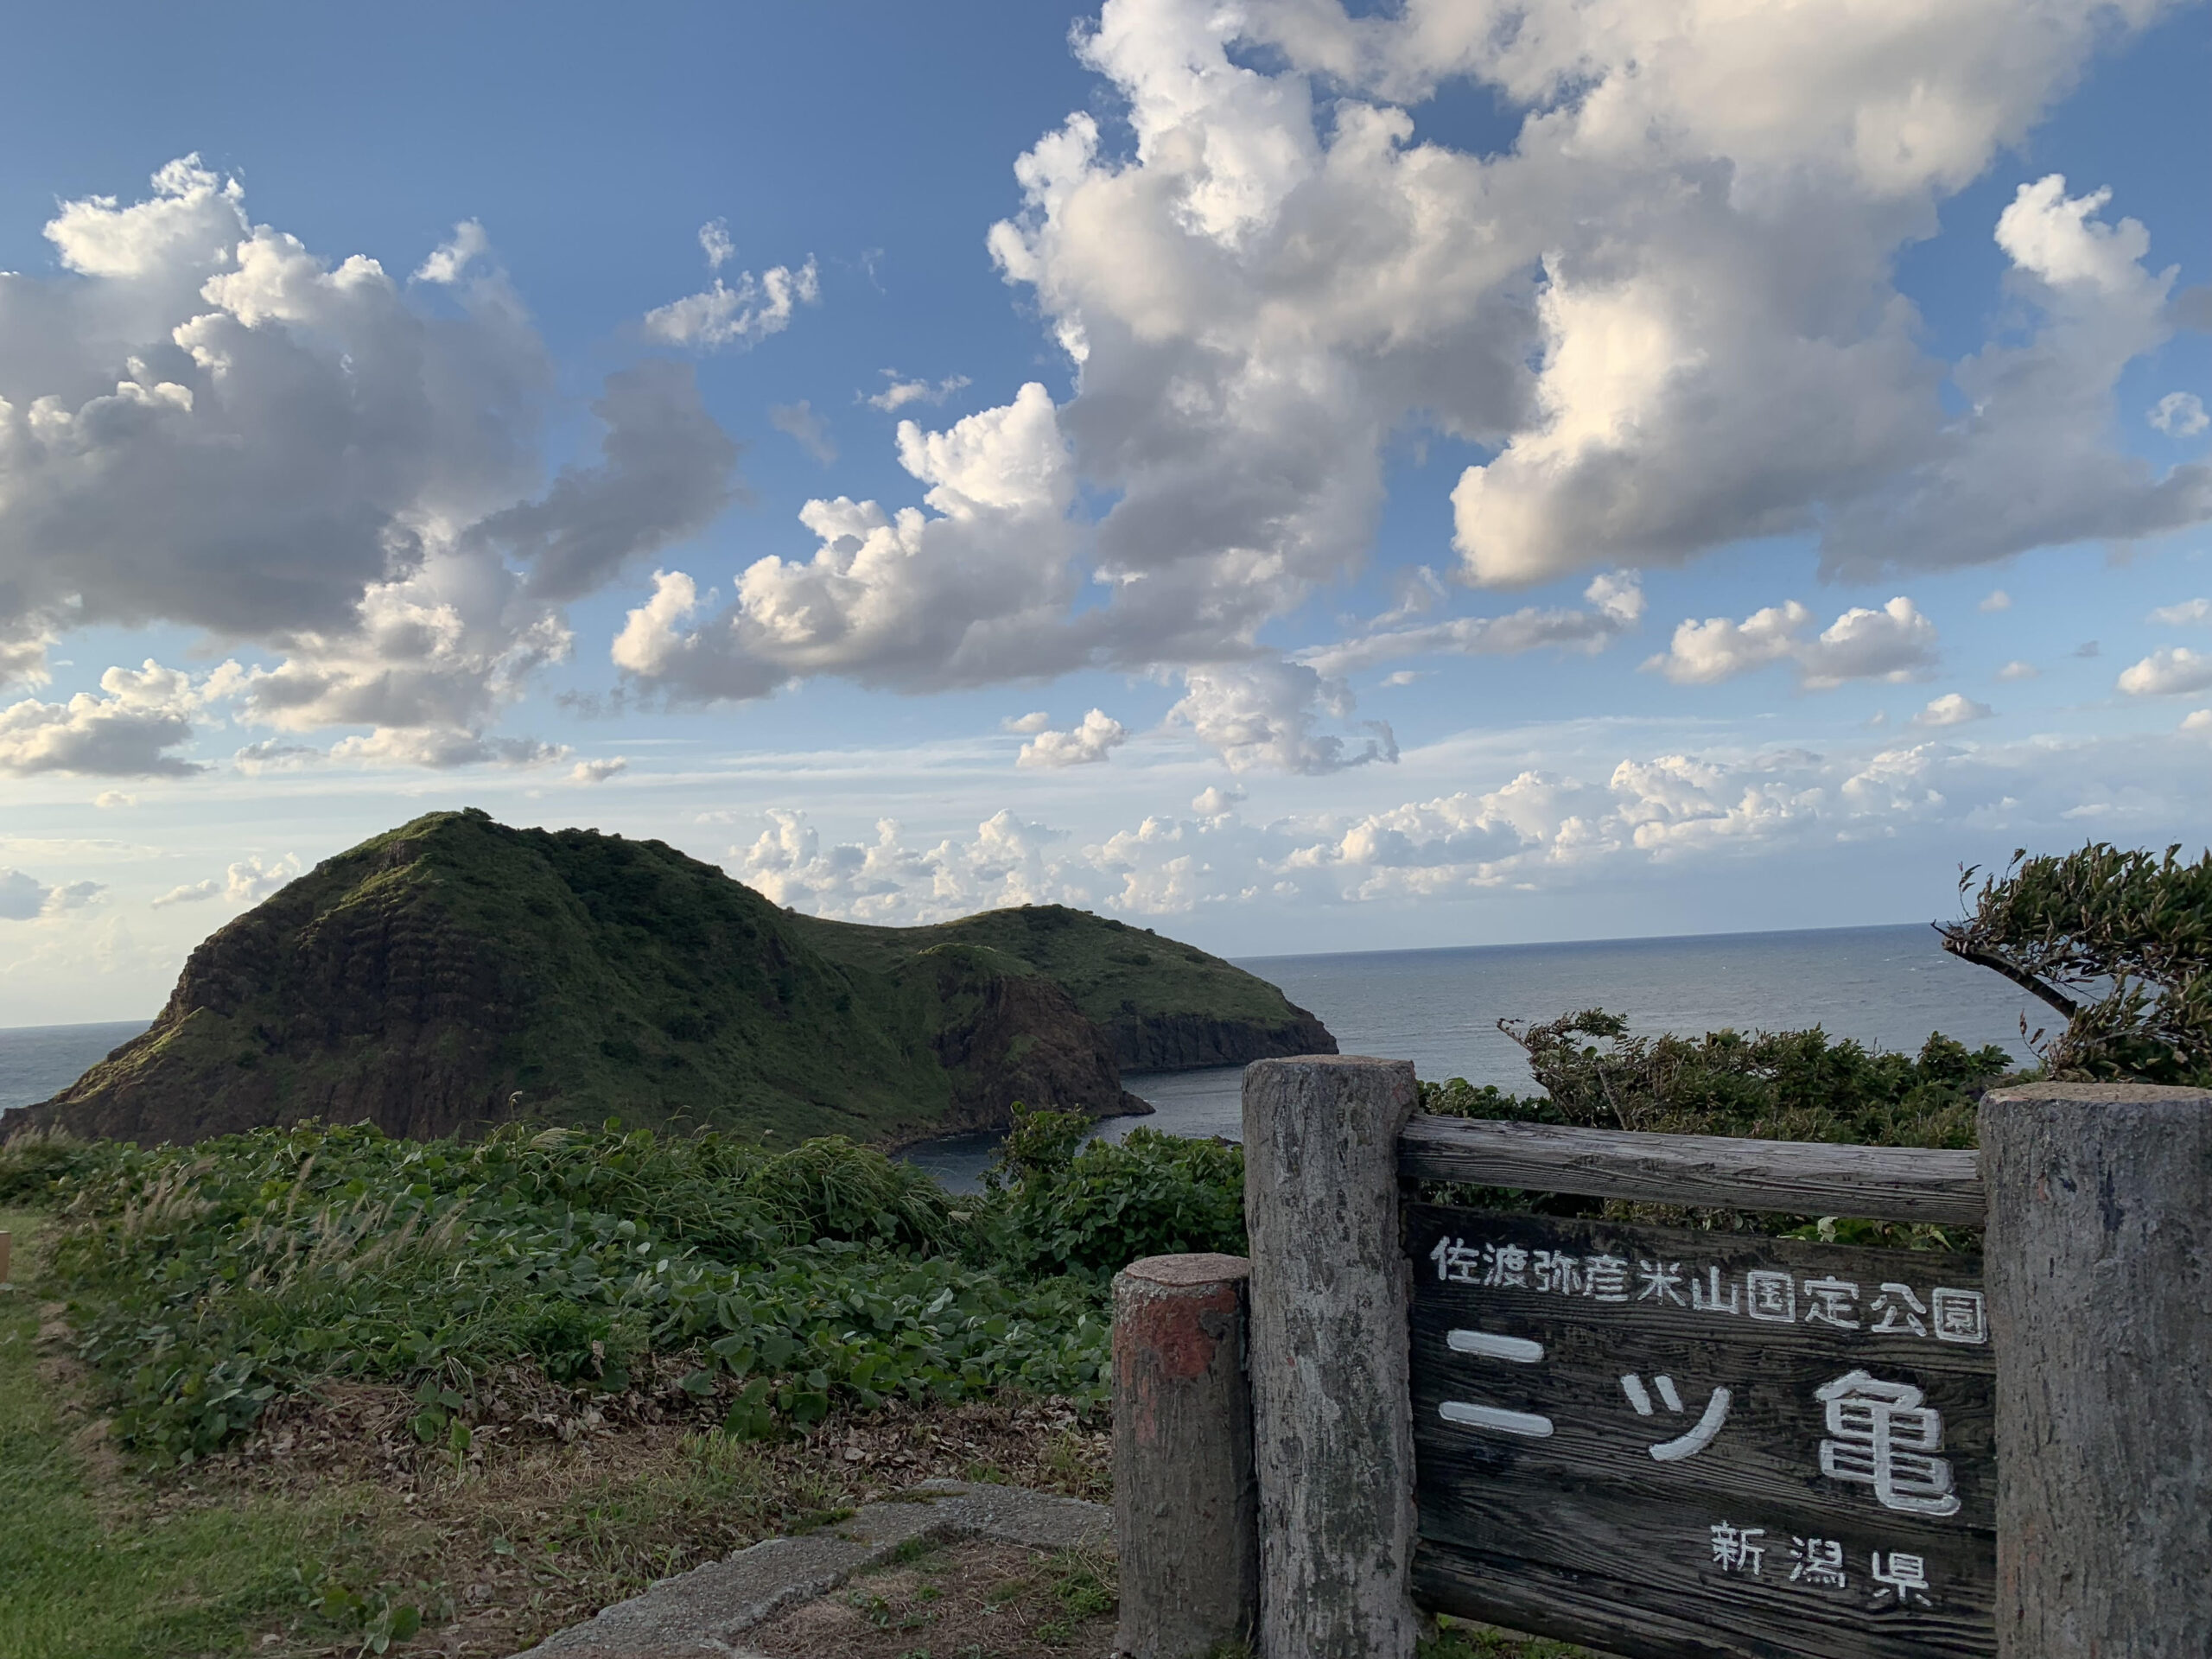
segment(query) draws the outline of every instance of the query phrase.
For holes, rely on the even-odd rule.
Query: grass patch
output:
[[[1522,1636],[1489,1626],[1442,1617],[1437,1634],[1420,1643],[1418,1659],[1600,1659],[1592,1650],[1547,1638]]]
[[[304,1589],[319,1573],[315,1539],[329,1517],[315,1506],[261,1503],[221,1511],[155,1506],[108,1472],[95,1422],[71,1413],[66,1363],[41,1351],[39,1305],[27,1281],[38,1249],[41,1218],[23,1212],[0,1212],[0,1228],[15,1235],[16,1286],[0,1292],[0,1651],[15,1659],[112,1659],[113,1655],[235,1653],[261,1621],[301,1609]]]
[[[534,1379],[510,1400],[512,1421],[480,1421],[468,1449],[423,1443],[413,1432],[414,1392],[397,1385],[324,1383],[279,1402],[238,1445],[164,1472],[120,1458],[86,1407],[98,1380],[80,1367],[35,1282],[48,1217],[0,1211],[17,1245],[17,1288],[0,1293],[0,1653],[10,1659],[102,1659],[251,1654],[257,1659],[327,1659],[386,1650],[456,1659],[499,1659],[662,1578],[725,1556],[765,1536],[805,1530],[925,1478],[958,1474],[980,1457],[1027,1484],[1096,1497],[1104,1492],[1104,1431],[1082,1428],[1065,1406],[982,1403],[833,1417],[804,1438],[753,1443],[723,1436],[677,1382],[645,1391],[626,1414],[610,1395]]]
[[[746,1646],[780,1659],[1037,1659],[1039,1655],[1065,1656],[1065,1659],[1104,1659],[1112,1650],[1117,1602],[1112,1560],[1087,1551],[1052,1552],[1006,1544],[973,1541],[902,1553],[892,1563],[857,1578],[842,1591],[792,1609],[744,1637]]]

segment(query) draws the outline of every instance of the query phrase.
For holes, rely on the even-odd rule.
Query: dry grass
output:
[[[1065,1659],[1108,1659],[1115,1649],[1115,1597],[1111,1560],[1072,1552],[1052,1552],[1003,1544],[969,1543],[947,1547],[857,1578],[839,1592],[791,1609],[746,1637],[747,1644],[776,1659],[1031,1659],[1034,1656],[1061,1656]]]
[[[408,1424],[417,1407],[402,1389],[341,1384],[276,1408],[249,1443],[152,1487],[154,1507],[175,1512],[315,1500],[326,1512],[334,1611],[365,1618],[393,1604],[419,1607],[425,1624],[405,1651],[448,1659],[497,1659],[665,1577],[723,1557],[765,1537],[807,1529],[930,1478],[995,1480],[1093,1498],[1106,1496],[1109,1435],[1047,1401],[904,1409],[827,1421],[804,1438],[774,1443],[737,1443],[710,1431],[710,1416],[678,1389],[596,1399],[515,1371],[489,1388],[466,1452],[418,1445]],[[252,1651],[281,1659],[356,1652],[360,1639],[315,1616],[274,1621],[253,1635]]]

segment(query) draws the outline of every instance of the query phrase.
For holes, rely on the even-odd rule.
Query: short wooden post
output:
[[[10,1281],[11,1244],[11,1234],[5,1230],[0,1230],[0,1283],[6,1283]]]
[[[1246,1208],[1251,1255],[1252,1381],[1262,1562],[1260,1659],[1410,1659],[1421,1624],[1409,1596],[1414,1514],[1408,1321],[1410,1281],[1399,1234],[1398,1140],[1417,1099],[1410,1063],[1334,1056],[1258,1061],[1247,1068],[1243,1085]]]
[[[2138,1085],[2047,1084],[1991,1093],[1980,1107],[1980,1141],[1989,1204],[1985,1268],[1997,1371],[1998,1654],[2007,1659],[2200,1659],[2212,1642],[2212,1091]]]
[[[1247,1370],[1247,1259],[1210,1253],[1148,1257],[1132,1263],[1114,1279],[1113,1382],[1115,1522],[1120,1585],[1119,1651],[1137,1659],[1192,1659],[1251,1640],[1256,1626],[1259,1572],[1251,1416]]]

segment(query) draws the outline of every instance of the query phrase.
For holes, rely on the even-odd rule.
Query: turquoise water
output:
[[[1998,1042],[2025,1058],[2019,1020],[2039,1026],[2038,1006],[1999,976],[1943,954],[1931,929],[1916,925],[1550,944],[1275,957],[1240,962],[1320,1017],[1346,1052],[1412,1059],[1422,1077],[1461,1077],[1518,1091],[1531,1086],[1519,1049],[1495,1028],[1499,1017],[1540,1021],[1584,1007],[1605,1007],[1646,1032],[1822,1027],[1882,1048],[1916,1050],[1933,1029],[1975,1046]],[[0,1029],[0,1110],[45,1098],[141,1029],[145,1022]],[[1237,1135],[1239,1068],[1130,1077],[1128,1086],[1155,1108],[1154,1116],[1107,1120],[1100,1132],[1116,1138],[1139,1122],[1187,1135]],[[958,1136],[911,1149],[907,1155],[957,1187],[971,1186],[995,1141],[989,1136]]]

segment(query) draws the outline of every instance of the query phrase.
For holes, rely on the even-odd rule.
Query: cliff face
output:
[[[1206,1064],[1333,1046],[1325,1032],[1274,993],[1273,1020],[1235,1018],[1185,987],[1153,987],[1135,1023],[1097,1017],[1084,988],[1033,953],[998,947],[1039,931],[1035,923],[975,929],[865,930],[790,915],[728,877],[664,845],[579,831],[515,831],[473,812],[432,815],[328,861],[201,943],[155,1025],[48,1103],[9,1116],[9,1129],[42,1124],[138,1141],[182,1141],[306,1117],[372,1122],[395,1135],[442,1135],[519,1116],[556,1122],[682,1122],[893,1141],[950,1129],[1003,1126],[1016,1099],[1102,1115],[1144,1109],[1120,1086],[1120,1066]],[[1051,910],[1041,936],[1090,938],[1097,956],[1127,929],[1079,912]],[[1185,977],[1201,963],[1241,983],[1250,976],[1192,951]]]
[[[858,968],[882,966],[951,950],[988,952],[996,960],[1020,963],[1064,988],[1077,1012],[1106,1033],[1116,1067],[1130,1071],[1171,1071],[1244,1064],[1262,1058],[1338,1052],[1335,1039],[1312,1014],[1292,1004],[1277,987],[1227,962],[1147,930],[1058,906],[1036,906],[987,912],[929,927],[890,930],[795,918],[807,939],[827,956]]]
[[[944,1017],[932,1046],[954,1082],[954,1104],[944,1121],[947,1130],[1008,1128],[1015,1103],[1078,1104],[1097,1116],[1150,1113],[1150,1105],[1122,1090],[1113,1045],[1105,1033],[1084,1016],[1063,987],[991,953],[950,947],[925,952],[912,971],[932,979]]]
[[[1250,1063],[1255,1059],[1287,1055],[1337,1053],[1337,1041],[1315,1016],[1294,1007],[1288,1010],[1292,1017],[1272,1025],[1245,1020],[1225,1020],[1204,1014],[1173,1013],[1128,1014],[1114,1018],[1107,1027],[1118,1066],[1125,1071],[1168,1071]]]

